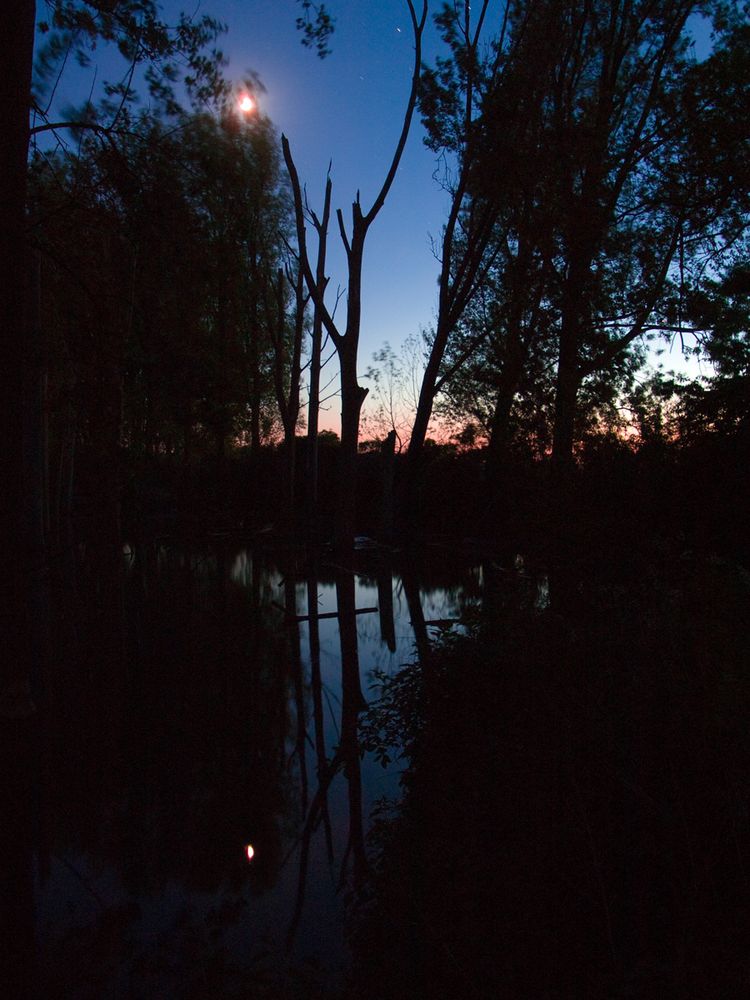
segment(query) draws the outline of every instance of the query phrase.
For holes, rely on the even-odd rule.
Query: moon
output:
[[[252,111],[255,107],[255,102],[251,96],[245,95],[240,98],[239,103],[239,107],[241,111],[247,113]]]

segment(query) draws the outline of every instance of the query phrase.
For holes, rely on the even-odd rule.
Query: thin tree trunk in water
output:
[[[313,536],[317,520],[318,496],[318,437],[321,347],[321,329],[320,322],[317,312],[313,324],[309,399],[306,461],[307,473],[308,535]]]
[[[481,283],[482,276],[486,274],[487,262],[483,259],[492,235],[497,211],[489,205],[465,234],[466,245],[459,260],[455,260],[455,237],[468,184],[473,155],[467,147],[458,183],[453,198],[443,237],[437,327],[423,376],[407,454],[405,479],[400,506],[406,532],[413,533],[419,522],[419,506],[418,488],[425,443],[435,400],[441,388],[440,370],[451,334]],[[470,95],[467,104],[465,127],[467,135],[470,129],[472,103]],[[471,48],[474,56],[479,38],[477,34]],[[469,93],[474,85],[469,81]]]
[[[344,772],[347,780],[349,793],[349,836],[347,851],[352,853],[355,885],[361,881],[366,871],[366,858],[364,840],[362,786],[358,736],[358,718],[366,703],[362,693],[359,668],[357,631],[355,609],[355,575],[345,570],[336,574],[337,605],[339,620],[342,678],[341,752],[344,760]]]
[[[328,762],[326,754],[320,643],[318,612],[318,597],[317,574],[312,566],[307,581],[307,597],[309,626],[309,647],[310,657],[316,763],[316,775],[319,787],[322,789],[328,767]],[[333,863],[333,839],[327,799],[327,790],[321,792],[321,813],[323,818],[329,863]]]
[[[418,578],[413,562],[409,559],[404,564],[402,571],[402,581],[407,603],[419,661],[422,667],[426,670],[430,657],[431,647],[423,610],[421,603]],[[429,684],[429,674],[425,672],[426,684]]]
[[[295,571],[294,561],[291,557],[286,568],[284,585],[286,614],[291,623],[289,628],[292,680],[294,687],[296,722],[296,750],[300,775],[301,793],[301,803],[303,811],[307,811],[309,793],[306,754],[307,725],[305,714],[304,679],[300,643],[299,625],[295,621],[297,613]]]
[[[356,376],[356,352],[352,358],[351,350],[340,354],[341,366],[342,399],[341,418],[341,442],[339,450],[337,518],[335,528],[335,542],[340,551],[350,550],[353,546],[356,529],[356,485],[360,414],[367,390],[359,385]]]
[[[383,557],[379,563],[377,575],[378,603],[380,626],[381,641],[385,642],[390,652],[395,653],[396,647],[395,624],[393,610],[393,577],[390,562]]]
[[[307,453],[308,497],[308,533],[311,538],[317,534],[317,524],[319,484],[318,431],[319,423],[320,393],[320,383],[323,323],[322,310],[319,304],[315,304],[313,317],[308,418]],[[332,183],[329,175],[326,183],[323,214],[320,220],[314,219],[318,236],[318,249],[315,278],[319,299],[322,300],[327,283],[325,274],[328,228],[330,213]]]
[[[391,429],[381,447],[382,494],[380,536],[384,542],[390,543],[393,539],[394,527],[394,484],[395,462],[395,449],[396,431]]]
[[[410,463],[418,462],[423,450],[432,413],[432,409],[435,397],[435,389],[438,379],[440,366],[447,346],[450,329],[447,323],[439,323],[426,368],[423,377],[407,454]]]

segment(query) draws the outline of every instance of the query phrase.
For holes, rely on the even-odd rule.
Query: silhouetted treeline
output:
[[[430,147],[456,165],[446,182],[452,204],[442,233],[437,328],[425,335],[411,389],[420,397],[410,418],[408,459],[356,455],[365,389],[359,385],[359,292],[366,232],[382,202],[365,215],[347,290],[353,326],[339,332],[324,303],[326,235],[332,204],[329,178],[322,212],[305,203],[287,143],[285,178],[273,125],[263,115],[238,112],[214,52],[204,68],[209,78],[188,112],[154,79],[163,51],[152,53],[152,106],[142,110],[131,92],[83,111],[73,129],[78,146],[33,147],[28,173],[29,310],[35,337],[27,387],[27,489],[43,547],[73,515],[116,525],[123,496],[132,518],[168,507],[190,509],[193,523],[271,523],[282,533],[335,536],[346,549],[355,530],[391,537],[462,533],[490,537],[524,521],[543,528],[556,508],[560,522],[581,521],[578,490],[599,489],[593,471],[611,459],[619,477],[635,451],[632,474],[657,477],[658,454],[695,482],[690,458],[703,441],[720,462],[735,458],[715,442],[743,439],[748,423],[748,141],[737,125],[747,101],[748,17],[737,5],[698,5],[669,0],[655,20],[647,3],[626,9],[596,2],[584,11],[545,2],[513,1],[499,21],[486,5],[436,11],[445,56],[436,68],[416,67],[404,122],[404,140],[417,101]],[[340,358],[344,433],[337,459],[317,447],[318,369],[323,328]],[[681,379],[645,367],[660,340],[675,339],[711,364],[707,378]],[[462,425],[461,442],[487,442],[481,457],[435,449],[427,436],[432,412]],[[38,87],[47,82],[56,50],[52,40],[41,50]],[[210,21],[188,42],[194,59],[219,27]],[[712,23],[711,47],[697,56],[691,39]],[[310,443],[300,461],[307,392]],[[381,444],[393,451],[392,426],[381,426]],[[315,275],[305,247],[318,238]],[[305,371],[310,328],[313,334],[309,376]],[[677,494],[679,475],[659,495]],[[648,462],[637,448],[649,444]]]
[[[637,447],[613,436],[592,442],[574,470],[571,500],[577,515],[563,526],[571,547],[602,539],[623,549],[653,537],[684,539],[685,546],[720,550],[743,559],[750,550],[750,533],[745,512],[750,501],[750,489],[745,472],[750,454],[750,438],[744,433],[729,436],[710,433],[689,441],[652,440]],[[269,446],[254,455],[249,451],[230,456],[220,477],[211,458],[186,470],[178,460],[163,456],[125,462],[124,519],[126,532],[144,535],[168,532],[199,534],[219,529],[249,535],[261,530],[273,537],[282,500],[283,453]],[[547,553],[556,530],[557,509],[550,499],[550,461],[517,457],[509,466],[501,504],[487,480],[484,448],[461,451],[452,446],[435,445],[428,449],[422,472],[419,532],[406,536],[397,529],[389,539],[399,545],[443,539]],[[358,533],[382,540],[384,458],[379,450],[360,453],[357,478]],[[320,455],[319,538],[332,538],[336,513],[338,444],[333,436],[324,435]],[[97,479],[81,472],[79,512],[84,524],[89,505],[96,503]],[[394,492],[398,495],[405,477],[405,456],[396,456]],[[304,490],[305,439],[299,438],[298,493]],[[302,511],[295,524],[297,538],[304,538],[307,526]]]

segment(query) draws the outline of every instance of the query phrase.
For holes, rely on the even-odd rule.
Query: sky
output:
[[[257,71],[268,92],[260,98],[261,108],[288,138],[302,183],[306,185],[311,205],[321,210],[327,168],[331,161],[334,209],[341,208],[348,223],[357,190],[367,211],[384,181],[399,134],[411,82],[413,39],[405,0],[332,0],[328,6],[337,17],[331,55],[322,61],[302,46],[294,24],[299,9],[294,0],[203,0],[202,8],[230,24],[222,46],[230,60],[229,77],[238,77],[246,67]],[[436,303],[438,266],[431,249],[430,235],[439,236],[446,209],[444,196],[434,179],[435,157],[423,146],[421,125],[417,117],[399,172],[386,204],[369,233],[365,251],[361,355],[363,372],[375,351],[386,339],[394,346],[432,320]],[[332,225],[329,240],[330,290],[347,287],[338,229]]]
[[[400,131],[411,82],[413,38],[406,0],[329,0],[327,6],[336,19],[330,54],[324,61],[302,45],[294,23],[301,10],[293,0],[162,0],[163,17],[170,23],[178,12],[212,15],[227,24],[229,30],[218,43],[229,60],[227,79],[239,82],[248,68],[258,74],[267,92],[259,95],[260,109],[289,140],[302,183],[306,185],[311,207],[321,209],[329,161],[333,186],[332,209],[341,208],[349,224],[352,204],[359,189],[364,211],[370,207],[385,178]],[[446,197],[435,178],[436,156],[424,146],[422,126],[416,114],[402,163],[386,203],[367,236],[364,261],[360,372],[363,377],[375,352],[387,341],[397,350],[404,339],[431,324],[436,311],[438,267],[430,237],[439,238],[448,205]],[[345,292],[347,282],[343,252],[334,216],[329,237],[329,295],[332,302],[338,287]],[[68,68],[59,88],[57,104],[79,103],[87,97],[93,81],[93,68],[85,73]],[[325,426],[338,429],[338,401],[332,398],[322,419]],[[427,58],[434,57],[440,41],[430,20],[425,49]],[[113,74],[107,66],[98,70],[98,80]],[[343,324],[345,303],[342,298],[337,317]],[[331,378],[337,365],[335,358],[327,370]]]
[[[333,186],[332,209],[341,208],[349,224],[352,202],[360,190],[363,209],[368,211],[385,178],[398,137],[410,87],[413,53],[413,39],[406,0],[328,0],[327,6],[336,19],[330,54],[324,61],[302,46],[294,23],[301,10],[296,0],[161,0],[165,20],[172,21],[179,11],[215,16],[229,27],[219,44],[229,60],[226,76],[239,83],[248,68],[258,74],[267,92],[258,96],[261,110],[288,137],[301,180],[306,187],[311,207],[321,209],[329,161]],[[434,176],[438,166],[435,155],[425,147],[420,119],[416,114],[402,163],[385,205],[370,230],[365,248],[359,373],[361,383],[374,353],[387,341],[397,351],[406,338],[433,324],[437,301],[438,266],[431,239],[439,239],[449,201]],[[329,297],[332,302],[338,287],[345,293],[347,283],[343,250],[334,217],[329,236]],[[58,103],[79,103],[87,97],[93,81],[93,68],[85,73],[67,70],[59,89]],[[424,58],[431,64],[442,46],[430,19],[424,41]],[[338,400],[327,402],[322,425],[338,430]],[[667,356],[666,367],[681,364],[676,350]],[[342,298],[336,318],[343,324],[345,302]],[[490,5],[497,19],[501,5],[499,0]],[[336,359],[328,367],[328,377],[335,375]],[[105,78],[108,70],[100,68],[98,79]]]

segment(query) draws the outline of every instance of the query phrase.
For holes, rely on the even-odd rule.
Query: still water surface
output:
[[[36,887],[41,983],[48,995],[136,997],[205,995],[215,982],[230,996],[233,977],[286,975],[335,985],[347,963],[343,899],[367,865],[367,826],[376,801],[398,795],[398,762],[386,769],[357,746],[357,726],[362,710],[378,696],[381,676],[391,676],[481,599],[482,567],[438,551],[432,563],[394,565],[379,553],[360,553],[351,566],[258,552],[224,543],[190,549],[168,544],[126,545],[124,572],[108,581],[100,567],[83,562],[75,582],[76,599],[60,617],[57,647],[67,652],[52,699],[61,710],[44,757],[40,820],[42,846]]]

